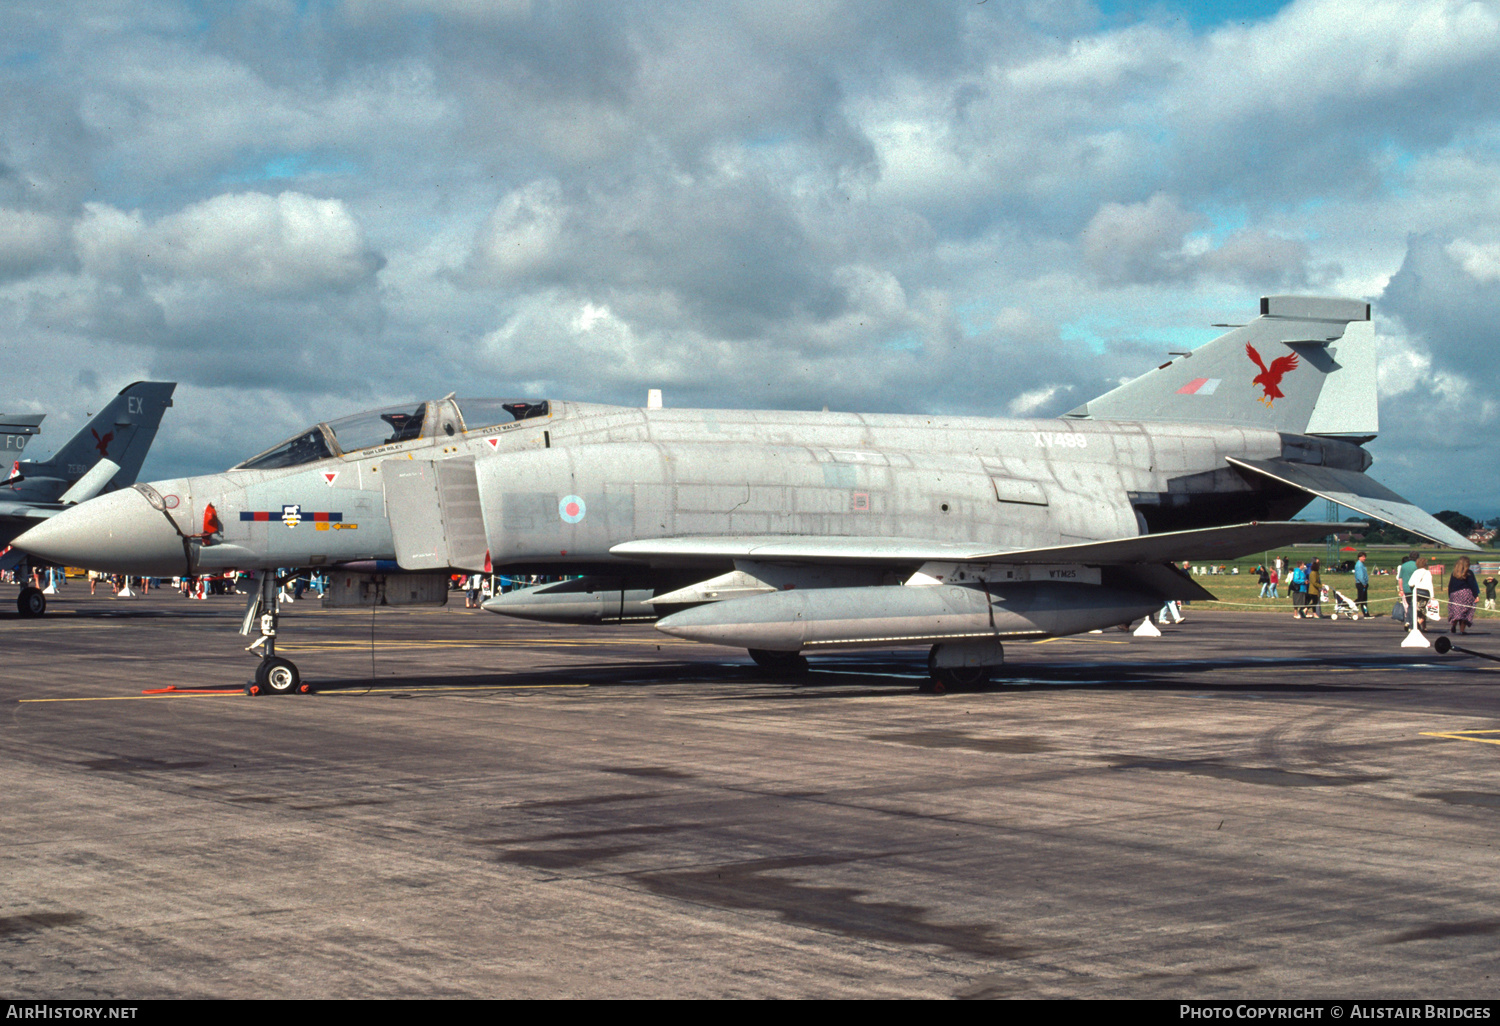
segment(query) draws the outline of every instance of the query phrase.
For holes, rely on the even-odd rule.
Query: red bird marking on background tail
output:
[[[1246,351],[1249,357],[1260,369],[1262,373],[1253,378],[1253,383],[1262,387],[1264,394],[1260,399],[1268,408],[1272,407],[1274,399],[1284,398],[1279,386],[1284,374],[1298,366],[1299,358],[1295,353],[1274,359],[1268,368],[1255,348],[1247,342]]]
[[[96,430],[91,429],[91,434],[93,434],[97,448],[101,456],[108,456],[107,449],[108,444],[114,437],[114,432],[108,432],[101,437]]]

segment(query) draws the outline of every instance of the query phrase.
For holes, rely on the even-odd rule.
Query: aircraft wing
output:
[[[1300,521],[1251,523],[1029,549],[997,550],[978,544],[884,538],[793,536],[727,537],[702,536],[631,541],[611,547],[611,555],[666,564],[700,562],[706,559],[902,565],[929,562],[974,562],[1032,564],[1073,563],[1116,565],[1171,562],[1186,559],[1230,559],[1293,543],[1321,540],[1330,533],[1353,525]]]
[[[1227,457],[1229,463],[1276,480],[1427,538],[1441,545],[1463,550],[1478,551],[1479,547],[1437,519],[1378,482],[1357,471],[1265,460],[1256,460]]]
[[[40,504],[21,502],[10,502],[0,501],[0,520],[8,520],[12,519],[31,520],[43,519],[53,516],[64,508],[59,504]]]

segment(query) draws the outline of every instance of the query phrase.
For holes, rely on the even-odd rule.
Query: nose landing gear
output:
[[[260,636],[247,647],[247,651],[261,650],[261,661],[256,670],[254,681],[245,685],[245,692],[250,695],[311,694],[313,689],[310,685],[302,683],[299,670],[293,661],[275,655],[275,647],[279,617],[277,594],[281,583],[273,571],[263,571],[257,582],[257,591],[248,604],[241,633],[247,636],[258,622]]]

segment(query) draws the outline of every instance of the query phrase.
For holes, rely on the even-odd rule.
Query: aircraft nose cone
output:
[[[59,564],[107,572],[149,576],[174,576],[189,573],[182,539],[162,512],[153,508],[144,495],[132,487],[90,499],[43,521],[14,540],[15,548]]]

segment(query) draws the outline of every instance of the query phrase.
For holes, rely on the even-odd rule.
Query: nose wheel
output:
[[[300,674],[295,664],[286,659],[278,657],[269,657],[262,660],[257,668],[255,682],[266,692],[272,694],[285,694],[296,693],[300,684]]]

